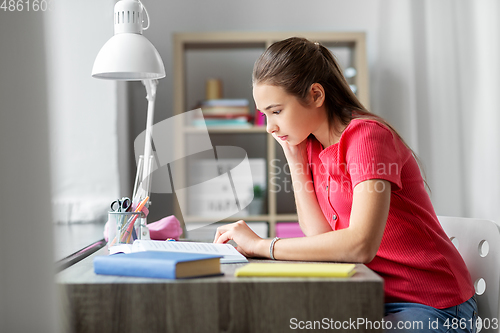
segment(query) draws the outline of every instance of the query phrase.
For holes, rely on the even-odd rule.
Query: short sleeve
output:
[[[358,119],[353,121],[344,132],[339,143],[340,162],[344,164],[345,170],[350,176],[352,187],[353,188],[362,181],[373,179],[380,179],[390,181],[393,185],[393,192],[402,189],[401,174],[403,164],[409,151],[397,134],[381,123],[373,120],[368,120]]]

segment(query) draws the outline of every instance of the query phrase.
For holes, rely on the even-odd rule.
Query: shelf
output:
[[[297,222],[298,220],[298,216],[295,214],[277,214],[275,218],[276,221],[283,222]]]
[[[189,106],[198,104],[205,96],[205,81],[209,78],[219,78],[224,84],[224,98],[243,98],[253,102],[251,79],[251,74],[255,60],[274,42],[294,36],[303,37],[322,44],[334,53],[342,68],[354,67],[358,73],[347,82],[356,86],[356,94],[363,105],[369,109],[369,81],[365,34],[361,32],[296,32],[243,32],[175,33],[174,38],[174,114],[178,115],[190,110]],[[246,216],[234,216],[219,221],[226,223],[234,222],[240,219],[250,222],[266,222],[269,226],[269,238],[276,235],[276,224],[280,222],[298,222],[292,188],[285,188],[290,182],[289,175],[283,172],[276,173],[276,167],[285,170],[286,160],[280,146],[271,135],[267,135],[266,126],[252,126],[250,127],[207,127],[212,146],[237,146],[245,149],[249,158],[265,158],[267,163],[267,178],[266,199],[264,211],[267,214]],[[179,189],[189,179],[187,161],[191,158],[184,158],[186,153],[192,145],[198,134],[206,133],[204,128],[189,126],[185,123],[180,123],[174,128],[176,142],[174,155],[179,159]],[[185,207],[181,207],[174,203],[175,213],[186,224],[200,224],[212,221],[205,216],[182,216],[181,211],[187,211],[186,193],[176,193],[178,203],[184,203]],[[206,157],[200,153],[191,159]]]
[[[252,126],[250,127],[207,127],[208,133],[229,133],[227,134],[236,133],[266,133],[266,126]],[[185,127],[184,130],[185,133],[195,134],[198,133],[205,133],[205,128],[194,127],[190,126],[191,127]]]
[[[235,216],[228,218],[220,220],[220,222],[226,222],[231,223],[239,220],[243,220],[248,222],[261,221],[269,221],[272,217],[269,215],[250,215],[246,216]],[[295,222],[299,220],[296,214],[284,214],[282,215],[275,215],[273,219],[279,222]],[[211,221],[210,217],[194,216],[188,216],[184,218],[184,223],[206,223],[207,221]]]
[[[227,223],[235,222],[239,220],[244,220],[249,222],[256,221],[268,221],[269,219],[269,215],[249,215],[247,216],[235,216],[228,218],[222,219],[219,221],[215,221],[218,222],[229,222]],[[195,216],[188,216],[184,218],[184,222],[187,223],[205,223],[213,220],[209,217]]]

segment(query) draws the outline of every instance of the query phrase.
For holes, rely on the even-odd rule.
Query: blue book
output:
[[[126,253],[120,253],[112,255],[95,257],[93,262],[95,274],[113,275],[170,279],[200,277],[202,276],[221,275],[220,266],[220,255],[199,254],[193,253],[146,251],[144,252]]]

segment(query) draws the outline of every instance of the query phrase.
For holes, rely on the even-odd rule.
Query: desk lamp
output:
[[[136,177],[136,183],[134,187],[133,199],[135,202],[145,199],[149,194],[148,176],[151,170],[152,158],[152,146],[151,141],[155,99],[158,79],[165,77],[165,69],[159,53],[148,39],[142,35],[143,30],[148,30],[150,23],[149,16],[145,7],[139,0],[121,0],[114,5],[114,36],[106,42],[99,52],[95,60],[92,72],[93,77],[102,79],[128,81],[142,81],[146,88],[148,104],[146,127],[146,134],[143,163],[139,160]],[[143,28],[143,12],[147,18],[147,26]]]

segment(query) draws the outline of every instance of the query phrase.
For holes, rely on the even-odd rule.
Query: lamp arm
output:
[[[159,80],[155,79],[148,79],[146,80],[142,80],[143,84],[145,85],[146,91],[147,93],[146,98],[148,101],[149,102],[154,102],[156,96],[157,86],[159,82]]]
[[[140,3],[141,7],[145,13],[147,18],[148,24],[146,27],[142,27],[143,30],[147,30],[149,28],[150,24],[150,18],[146,8],[143,3],[139,0],[138,2]]]
[[[145,86],[147,94],[146,98],[148,102],[145,139],[144,156],[144,165],[142,179],[142,187],[145,192],[147,192],[142,195],[145,197],[150,196],[149,179],[151,168],[150,161],[150,156],[152,156],[152,139],[153,131],[154,109],[155,103],[156,93],[158,82],[159,81],[155,79],[151,80],[147,79],[142,81]]]

